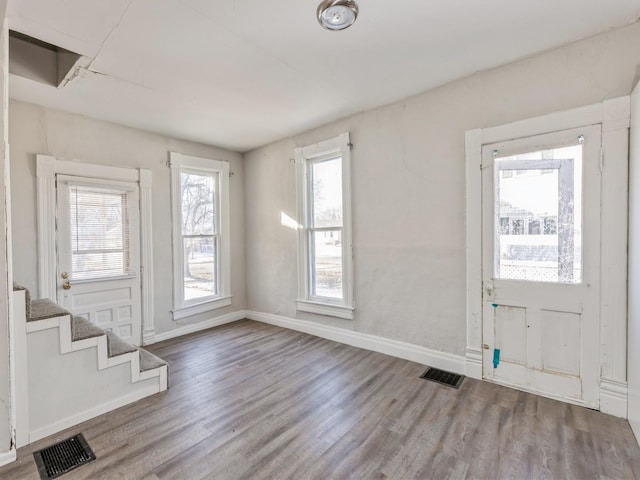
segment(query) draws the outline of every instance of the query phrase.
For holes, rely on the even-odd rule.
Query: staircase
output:
[[[75,316],[49,299],[31,300],[27,289],[14,285],[13,300],[13,314],[15,329],[16,400],[16,439],[18,448],[94,417],[167,389],[168,366],[166,362],[143,349],[127,343],[111,332],[106,332],[82,317]]]

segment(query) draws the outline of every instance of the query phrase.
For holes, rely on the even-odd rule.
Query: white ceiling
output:
[[[359,0],[360,16],[354,26],[340,33],[323,30],[314,18],[318,0],[9,0],[8,15],[10,28],[86,56],[88,67],[64,88],[58,89],[12,75],[9,88],[12,98],[185,139],[245,151],[334,120],[433,88],[446,82],[538,52],[633,22],[640,16],[640,0]]]

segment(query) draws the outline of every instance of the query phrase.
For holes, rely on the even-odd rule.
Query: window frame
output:
[[[316,144],[296,148],[295,151],[298,216],[300,223],[298,230],[298,299],[296,303],[298,311],[313,313],[347,319],[353,319],[353,312],[355,308],[353,293],[353,258],[351,196],[351,160],[350,155],[351,145],[349,132]],[[342,237],[342,299],[312,295],[313,280],[312,275],[313,269],[312,265],[313,259],[310,245],[313,232],[328,229],[313,226],[312,200],[313,191],[311,183],[311,166],[315,163],[330,160],[337,157],[342,157],[342,228],[331,227],[327,230],[340,230]]]
[[[171,184],[173,259],[173,285],[174,307],[172,311],[173,319],[177,320],[231,305],[230,267],[229,188],[229,175],[230,169],[229,162],[186,155],[170,151]],[[182,172],[191,174],[211,176],[217,175],[216,199],[217,203],[216,214],[214,220],[217,232],[210,236],[217,237],[218,246],[216,250],[217,282],[216,288],[217,294],[188,301],[184,300],[184,263],[182,221],[182,207],[181,176]]]

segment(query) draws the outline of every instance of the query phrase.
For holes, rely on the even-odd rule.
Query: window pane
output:
[[[329,231],[316,231],[311,233],[311,247],[312,257],[311,261],[312,271],[312,295],[315,296],[343,299],[342,284],[342,255],[341,230],[331,230]]]
[[[121,276],[129,273],[123,267],[125,261],[123,252],[106,252],[102,253],[74,253],[72,257],[72,279],[77,280],[93,279],[105,277]]]
[[[208,175],[196,174],[181,172],[182,217],[182,231],[183,235],[211,235],[215,233],[215,193],[217,182],[217,174]]]
[[[216,238],[212,236],[207,237],[189,238],[183,238],[184,270],[184,300],[188,301],[204,297],[217,295],[217,286],[216,277],[217,273],[216,262],[216,251],[217,245]]]
[[[582,145],[566,147],[511,156],[496,159],[497,176],[495,198],[496,278],[567,283],[580,283],[582,279]]]
[[[127,192],[93,187],[71,186],[69,190],[71,236],[72,252],[72,267],[71,278],[77,280],[126,275],[131,273],[129,262],[128,196]]]
[[[342,227],[342,157],[320,162],[311,163],[312,197],[312,215],[313,227]]]

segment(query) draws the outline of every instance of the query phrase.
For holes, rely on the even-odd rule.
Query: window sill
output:
[[[305,300],[297,300],[297,310],[299,311],[335,317],[351,320],[353,319],[353,308],[348,306],[338,305],[316,302]]]
[[[186,306],[172,310],[173,320],[178,320],[198,314],[203,313],[231,305],[232,296],[227,296],[221,297],[201,303]]]

